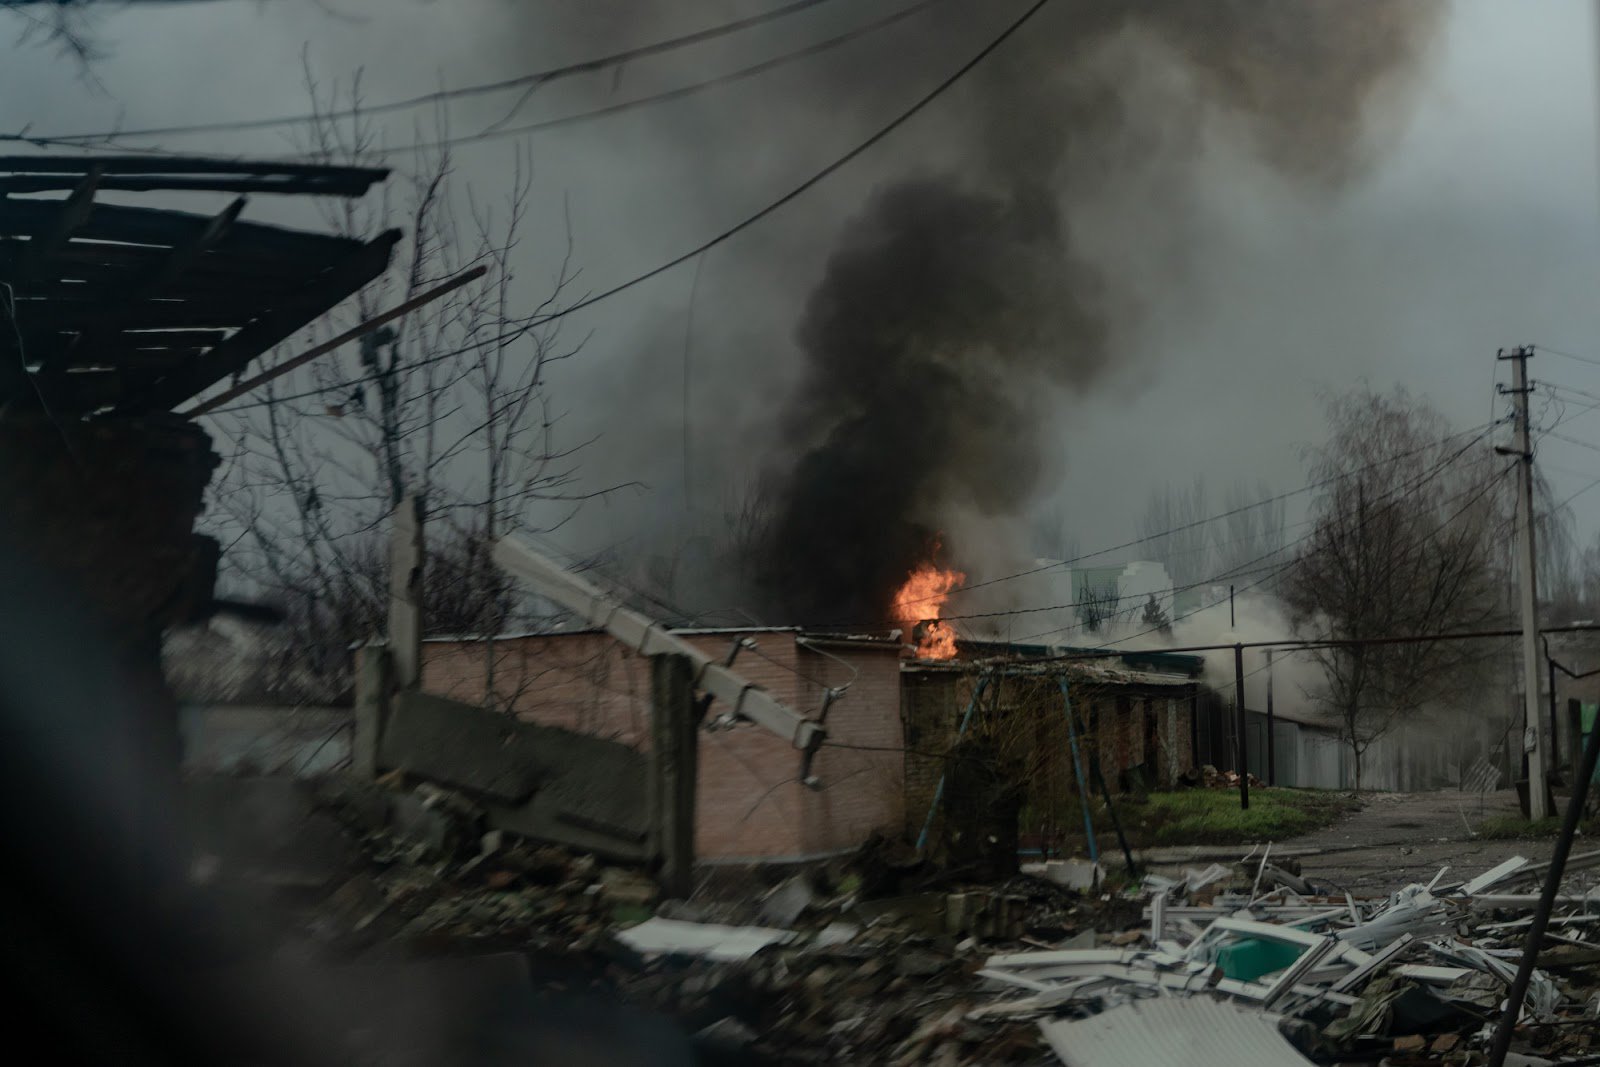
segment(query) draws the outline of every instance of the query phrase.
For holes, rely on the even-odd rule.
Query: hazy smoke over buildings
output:
[[[1193,270],[1205,251],[1188,238],[1185,174],[1211,143],[1241,147],[1311,196],[1335,188],[1368,158],[1374,146],[1368,105],[1381,93],[1403,94],[1444,11],[1438,3],[1364,6],[1358,14],[1340,0],[1119,3],[1056,0],[916,121],[937,132],[942,168],[907,150],[903,177],[880,183],[853,212],[843,204],[822,273],[803,300],[793,334],[804,365],[798,379],[748,358],[738,368],[747,394],[763,377],[787,390],[777,420],[746,428],[738,452],[762,458],[763,521],[744,545],[754,557],[736,601],[771,620],[816,623],[883,620],[892,590],[941,543],[944,561],[979,575],[1016,563],[1008,547],[967,535],[974,523],[1020,517],[1042,489],[1044,435],[1064,395],[1090,393],[1118,360],[1117,334],[1140,314],[1139,298],[1116,270],[1088,255],[1076,235],[1086,224],[1157,245],[1170,271]],[[914,22],[928,49],[892,49],[867,84],[836,57],[816,62],[809,97],[780,103],[816,117],[854,108],[865,86],[932,84],[919,57],[940,44],[968,57],[1012,16],[997,14],[979,31],[958,4],[934,5]],[[1115,193],[1132,177],[1163,193],[1132,203]],[[749,10],[709,3],[701,14],[708,25]],[[585,23],[597,44],[617,28]],[[877,149],[891,156],[904,141],[890,140]],[[662,5],[645,5],[642,19],[661,15]]]
[[[1247,121],[1264,157],[1293,176],[1320,182],[1336,180],[1360,161],[1363,107],[1372,91],[1409,69],[1438,13],[1432,5],[1387,6],[1374,24],[1337,3],[1282,4],[1240,2],[1223,4],[1105,4],[1062,5],[992,58],[991,72],[979,78],[974,128],[985,167],[974,174],[910,178],[879,190],[845,229],[798,326],[807,377],[785,407],[784,438],[797,446],[772,484],[776,514],[760,572],[787,617],[808,621],[881,618],[888,594],[939,540],[957,566],[984,549],[951,540],[951,513],[1019,514],[1038,489],[1040,439],[1050,385],[1088,390],[1110,359],[1115,310],[1104,294],[1114,283],[1073,252],[1074,181],[1126,159],[1128,150],[1182,154],[1183,143],[1129,144],[1142,126],[1117,84],[1124,69],[1096,62],[1098,51],[1120,36],[1138,53],[1179,61],[1198,92],[1196,108],[1225,110]]]

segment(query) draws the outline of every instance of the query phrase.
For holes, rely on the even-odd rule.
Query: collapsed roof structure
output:
[[[383,273],[401,232],[390,229],[369,240],[288,229],[242,220],[248,194],[359,197],[388,175],[386,169],[142,156],[0,158],[0,284],[5,322],[0,327],[0,409],[40,406],[60,416],[136,416],[169,411],[245,367]],[[112,193],[234,193],[238,196],[214,215],[102,201]]]

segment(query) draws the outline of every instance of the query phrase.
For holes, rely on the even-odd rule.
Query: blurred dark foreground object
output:
[[[17,544],[12,527],[0,533],[0,821],[7,862],[0,883],[0,936],[10,988],[3,1000],[8,1037],[16,1045],[37,1045],[50,1063],[147,1064],[692,1064],[688,1041],[667,1022],[608,1003],[557,1002],[535,996],[522,955],[331,966],[300,950],[251,903],[196,889],[186,877],[191,854],[177,816],[183,809],[175,709],[149,640],[133,640],[81,593],[83,583],[63,581]]]

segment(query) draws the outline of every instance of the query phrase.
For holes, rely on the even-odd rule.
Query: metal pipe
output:
[[[1099,854],[1090,812],[1091,794],[1086,781],[1081,761],[1068,680],[1063,674],[1059,681],[1063,697],[1073,765],[1080,795],[1080,803],[1087,840],[1089,856],[1092,863],[1098,863]]]
[[[1128,874],[1133,877],[1137,872],[1137,867],[1128,842],[1116,813],[1116,807],[1101,768],[1101,761],[1092,757],[1089,761],[1090,772],[1107,808],[1107,813],[1120,848],[1123,853]],[[1068,702],[1068,708],[1071,721],[1080,725],[1077,717],[1076,708]],[[1065,688],[1067,682],[1063,675],[1061,682]]]
[[[940,804],[945,787],[946,775],[942,772],[927,816],[917,840],[916,847],[919,853],[925,848],[934,818]],[[959,726],[956,740],[959,741],[964,735],[990,679],[990,675],[986,673],[979,677],[970,701]]]
[[[1537,957],[1551,914],[1578,825],[1583,815],[1589,783],[1600,760],[1600,727],[1589,734],[1578,778],[1574,785],[1562,828],[1553,852],[1548,873],[1528,933],[1516,975],[1509,992],[1507,1005],[1495,1032],[1488,1061],[1489,1067],[1503,1067],[1515,1026],[1520,1015]]]

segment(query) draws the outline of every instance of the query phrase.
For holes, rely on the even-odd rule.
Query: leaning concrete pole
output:
[[[691,644],[515,539],[505,538],[496,543],[494,558],[503,569],[538,593],[577,614],[585,624],[603,629],[623,644],[651,660],[652,759],[649,793],[654,811],[651,850],[661,859],[660,885],[669,897],[687,897],[692,887],[699,725],[704,706],[693,697],[696,688],[721,701],[733,712],[783,737],[803,753],[798,779],[815,787],[809,767],[826,734],[821,723],[799,714]]]
[[[689,661],[694,673],[694,687],[725,703],[735,716],[745,718],[787,739],[795,748],[813,752],[826,736],[822,724],[796,712],[767,692],[741,677],[718,660],[671,633],[660,624],[622,605],[619,601],[514,538],[502,538],[495,547],[494,560],[510,574],[527,584],[531,589],[578,615],[585,624],[602,629],[643,656],[678,655]]]

